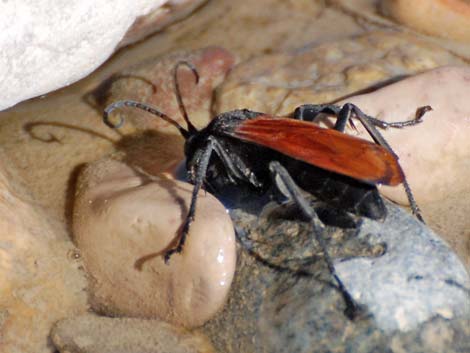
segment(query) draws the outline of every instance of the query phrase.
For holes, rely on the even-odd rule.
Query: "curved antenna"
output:
[[[182,66],[186,66],[193,72],[195,79],[195,84],[198,84],[199,80],[199,75],[197,70],[193,64],[187,61],[179,61],[176,65],[173,72],[176,94],[176,96],[178,103],[179,108],[187,125],[188,131],[190,135],[198,131],[194,125],[190,121],[185,107],[183,102],[179,84],[177,76],[178,69]]]
[[[150,113],[159,117],[176,127],[184,138],[187,139],[189,136],[191,134],[174,120],[165,114],[150,106],[146,104],[130,100],[122,100],[113,103],[106,107],[104,111],[103,118],[104,123],[110,127],[116,129],[122,126],[124,122],[124,118],[120,116],[120,120],[116,123],[111,122],[109,118],[110,113],[115,109],[120,108],[124,106],[129,107],[135,107]]]

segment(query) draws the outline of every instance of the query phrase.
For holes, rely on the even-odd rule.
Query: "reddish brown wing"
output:
[[[368,182],[390,185],[400,184],[403,180],[403,173],[395,157],[386,149],[374,143],[342,133],[332,129],[324,129],[312,123],[292,119],[272,117],[266,114],[256,118],[243,121],[229,135],[242,140],[264,146],[296,159],[303,161],[321,168]]]

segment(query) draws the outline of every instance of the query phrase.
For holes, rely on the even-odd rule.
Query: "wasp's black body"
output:
[[[236,110],[221,114],[212,120],[208,126],[188,138],[185,145],[185,151],[188,177],[192,184],[196,182],[197,171],[200,165],[201,154],[209,140],[213,141],[213,151],[207,169],[205,180],[206,188],[220,198],[226,198],[229,188],[236,191],[231,192],[232,198],[228,203],[235,198],[234,194],[261,197],[275,188],[273,174],[270,170],[269,164],[274,161],[279,162],[289,173],[300,188],[332,207],[376,220],[383,219],[386,215],[386,208],[375,185],[362,182],[355,179],[325,170],[295,159],[273,150],[259,145],[245,142],[231,136],[233,130],[244,120],[259,117],[262,113],[245,110]]]

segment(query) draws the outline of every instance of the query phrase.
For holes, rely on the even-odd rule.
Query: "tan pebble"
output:
[[[92,305],[110,315],[116,314],[137,317],[156,318],[187,327],[193,327],[201,325],[219,310],[224,303],[234,274],[236,258],[233,226],[225,208],[211,195],[203,191],[199,193],[196,215],[183,252],[172,257],[168,265],[164,263],[162,255],[177,239],[177,232],[187,214],[193,185],[163,177],[149,177],[138,173],[123,163],[111,160],[105,160],[88,166],[80,177],[74,215],[74,236],[92,280]]]
[[[452,39],[466,43],[470,42],[470,3],[465,0],[416,0],[412,1],[404,0],[382,0],[380,4],[382,12],[399,22],[424,33],[430,34],[435,36]]]
[[[158,320],[151,320],[124,318],[116,318],[100,317],[95,315],[87,314],[72,317],[58,322],[51,331],[51,338],[54,344],[60,352],[75,353],[101,353],[134,352],[159,353],[163,352],[180,353],[214,353],[215,351],[209,339],[201,333],[187,330]]]

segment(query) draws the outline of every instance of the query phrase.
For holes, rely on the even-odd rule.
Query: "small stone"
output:
[[[470,43],[470,3],[465,0],[455,0],[451,1],[445,0],[417,0],[413,1],[399,0],[381,0],[379,5],[381,9],[382,13],[389,16],[398,22],[422,32],[436,36],[460,41],[464,43]]]
[[[199,193],[195,218],[182,253],[172,255],[168,265],[164,263],[163,256],[166,250],[175,245],[179,237],[179,230],[188,212],[193,186],[162,175],[154,177],[117,161],[109,159],[97,162],[86,167],[81,174],[78,183],[73,224],[74,238],[81,252],[90,281],[92,306],[97,310],[111,316],[117,315],[146,318],[157,318],[185,327],[200,326],[217,312],[224,304],[231,284],[235,268],[235,239],[232,223],[224,207],[211,195],[203,190]]]
[[[149,320],[125,318],[109,318],[88,314],[59,321],[52,329],[51,336],[53,343],[61,353],[145,353],[215,353],[209,340],[202,334],[195,332],[191,332],[157,320]]]

